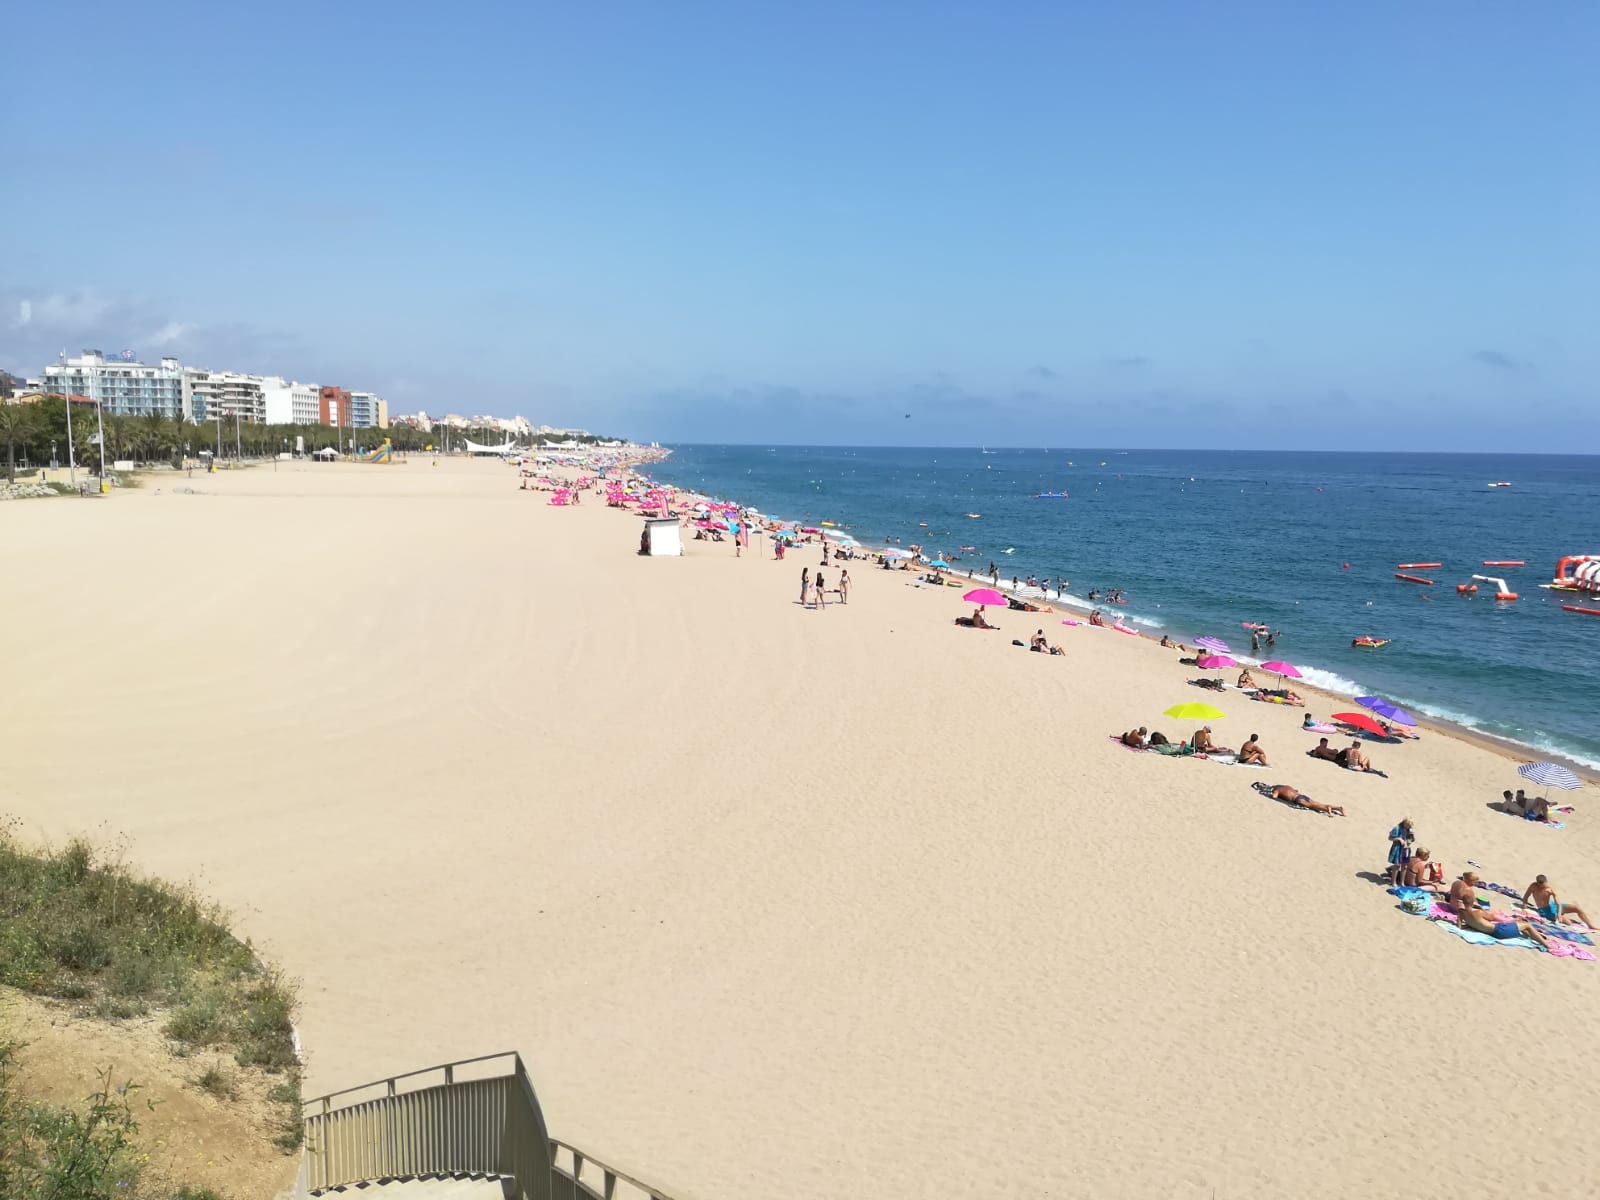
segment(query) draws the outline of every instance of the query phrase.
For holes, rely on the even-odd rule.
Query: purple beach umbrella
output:
[[[1376,713],[1385,719],[1397,724],[1415,726],[1417,722],[1406,710],[1378,696],[1356,697],[1356,703]]]

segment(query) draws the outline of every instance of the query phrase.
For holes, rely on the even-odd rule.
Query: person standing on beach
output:
[[[809,568],[803,568],[801,580],[801,595],[800,599],[803,607],[809,606],[811,595],[811,585]]]
[[[1410,818],[1404,818],[1389,832],[1389,841],[1388,868],[1386,873],[1392,882],[1398,880],[1410,858],[1411,846],[1415,839],[1413,825]]]
[[[847,604],[850,585],[850,579],[847,570],[841,570],[839,584],[840,600],[841,604]]]
[[[742,557],[742,551],[746,541],[745,530],[743,522],[736,523],[734,539],[736,550],[736,558]]]
[[[825,586],[823,573],[819,570],[815,576],[814,585],[817,611],[821,611],[825,606]]]

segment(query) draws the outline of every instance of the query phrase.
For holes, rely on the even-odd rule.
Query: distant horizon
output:
[[[1085,453],[1230,453],[1261,455],[1287,454],[1330,455],[1474,457],[1491,458],[1600,458],[1600,452],[1569,452],[1389,449],[1188,447],[1124,446],[1020,446],[953,444],[946,445],[873,443],[794,443],[759,441],[657,441],[662,449],[693,448],[766,448],[792,450],[843,450],[860,449],[883,450],[973,451],[1040,453],[1072,452]]]

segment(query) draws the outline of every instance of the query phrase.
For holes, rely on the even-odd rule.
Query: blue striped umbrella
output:
[[[1527,763],[1518,768],[1519,775],[1538,785],[1556,788],[1562,790],[1575,790],[1583,787],[1583,781],[1569,769],[1558,764],[1545,762],[1541,763]]]
[[[1392,722],[1408,726],[1416,726],[1416,721],[1407,711],[1380,697],[1374,696],[1361,696],[1355,698],[1356,702]]]

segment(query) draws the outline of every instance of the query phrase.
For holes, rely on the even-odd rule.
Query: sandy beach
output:
[[[553,1133],[683,1198],[1001,1195],[1214,1198],[1371,1195],[1401,1188],[1569,1198],[1600,1192],[1587,1142],[1600,1063],[1600,964],[1466,944],[1398,908],[1376,883],[1390,826],[1407,815],[1450,878],[1475,859],[1487,879],[1521,888],[1543,871],[1569,900],[1600,910],[1594,790],[1560,794],[1579,809],[1558,832],[1486,808],[1521,779],[1497,749],[1425,729],[1421,742],[1370,749],[1386,780],[1307,759],[1300,710],[1197,691],[1174,650],[1089,626],[1045,625],[1065,658],[1017,650],[1044,620],[1001,612],[996,634],[954,628],[961,591],[913,586],[913,574],[853,565],[849,606],[801,610],[797,578],[818,556],[690,541],[682,559],[638,558],[638,524],[599,501],[553,509],[502,463],[415,458],[387,467],[339,464],[160,478],[104,501],[25,501],[0,510],[5,605],[14,625],[0,707],[9,752],[0,803],[30,837],[120,840],[140,867],[198,884],[240,915],[239,927],[301,980],[308,1095],[473,1054],[517,1048],[528,1061]],[[1217,740],[1234,747],[1258,731],[1274,766],[1266,772],[1127,752],[1107,736],[1139,724],[1188,735],[1161,710],[1187,700],[1218,704]],[[1287,782],[1351,815],[1327,819],[1262,799],[1253,782]]]

